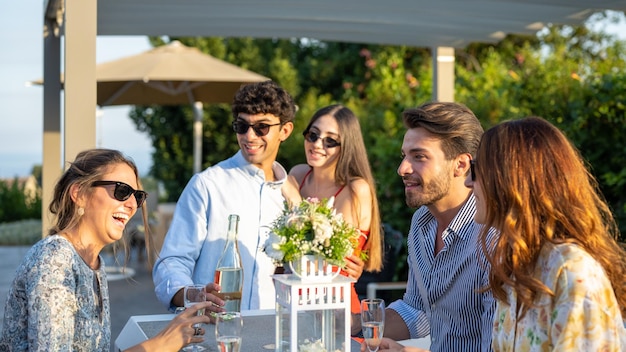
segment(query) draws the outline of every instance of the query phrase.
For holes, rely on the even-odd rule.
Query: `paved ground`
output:
[[[133,256],[127,265],[128,272],[134,272],[133,278],[126,278],[122,275],[114,273],[109,275],[109,290],[111,305],[111,318],[112,322],[111,331],[113,340],[111,344],[113,349],[114,342],[129,318],[134,315],[159,314],[167,313],[166,309],[156,299],[150,271],[145,264],[140,262]],[[3,323],[4,307],[9,287],[14,277],[15,272],[26,252],[30,247],[0,247],[0,327]],[[112,257],[106,257],[107,267],[111,267]]]
[[[31,247],[6,247],[0,246],[0,320],[0,326],[3,326],[4,316],[4,308],[9,287],[14,278],[15,271],[27,251]]]

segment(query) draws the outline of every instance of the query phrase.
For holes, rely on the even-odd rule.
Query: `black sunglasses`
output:
[[[473,160],[470,160],[470,169],[471,179],[474,183],[476,180],[475,164],[475,160],[471,159]]]
[[[327,137],[321,138],[319,134],[315,132],[311,131],[306,132],[306,130],[303,134],[305,139],[310,142],[314,143],[319,139],[321,139],[325,148],[334,148],[341,145],[340,142],[330,137]]]
[[[92,187],[101,186],[115,185],[115,187],[113,195],[116,200],[121,201],[126,201],[132,195],[134,195],[137,203],[138,208],[142,206],[148,195],[145,191],[137,190],[134,189],[129,185],[125,183],[116,181],[96,181],[92,183]]]
[[[281,125],[281,123],[271,124],[262,123],[250,124],[244,121],[240,120],[235,120],[232,125],[234,131],[238,134],[244,134],[248,132],[249,128],[252,128],[255,134],[259,137],[265,136],[269,133],[270,127],[275,126]]]

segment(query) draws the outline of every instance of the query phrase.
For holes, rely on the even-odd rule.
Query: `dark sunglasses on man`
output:
[[[125,201],[130,198],[131,195],[134,195],[137,203],[137,208],[141,207],[148,195],[147,192],[133,189],[131,186],[125,183],[117,181],[96,181],[92,183],[92,187],[102,186],[106,186],[115,185],[113,195],[116,200],[121,201]]]
[[[246,134],[251,127],[255,134],[259,137],[263,137],[269,133],[270,127],[275,126],[281,125],[281,123],[271,124],[264,123],[260,123],[250,124],[242,120],[235,120],[232,125],[234,131],[238,134]]]
[[[334,148],[341,145],[340,142],[330,137],[327,137],[321,138],[319,134],[315,132],[311,131],[306,131],[304,132],[303,133],[304,137],[308,142],[315,143],[318,139],[322,139],[323,145],[326,149]]]

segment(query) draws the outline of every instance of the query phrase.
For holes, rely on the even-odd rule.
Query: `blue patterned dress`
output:
[[[99,270],[93,270],[83,261],[69,241],[57,234],[41,240],[30,249],[16,272],[15,278],[9,291],[5,309],[4,324],[0,342],[0,351],[109,351],[111,335],[110,328],[110,308],[107,282],[102,257]]]

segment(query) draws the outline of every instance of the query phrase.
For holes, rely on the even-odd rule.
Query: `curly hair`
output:
[[[480,143],[475,164],[475,173],[485,195],[486,217],[485,224],[500,230],[500,236],[495,245],[487,244],[485,229],[481,235],[481,242],[491,266],[490,287],[495,297],[505,302],[508,298],[503,286],[510,286],[517,292],[520,309],[519,313],[523,316],[539,295],[544,293],[553,296],[553,292],[532,275],[541,249],[546,244],[572,243],[582,248],[602,266],[611,284],[623,315],[626,316],[626,254],[617,242],[619,231],[613,216],[593,177],[579,152],[560,130],[542,118],[528,117],[523,119],[504,122],[486,131]]]
[[[276,82],[270,80],[262,82],[243,85],[235,95],[232,105],[232,109],[233,117],[236,119],[240,113],[255,115],[256,114],[271,114],[279,117],[281,125],[294,120],[296,111],[296,106],[293,99],[289,93],[279,86]]]

